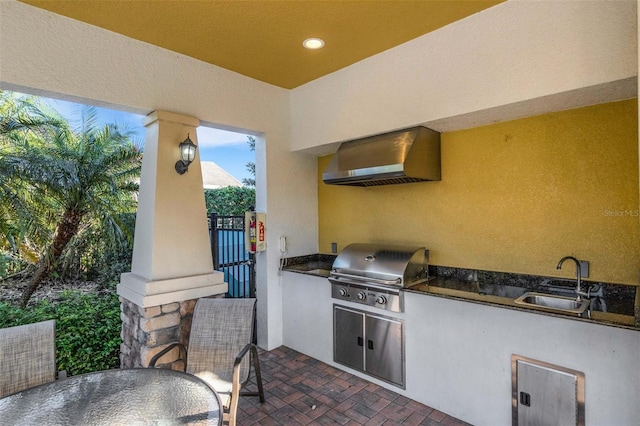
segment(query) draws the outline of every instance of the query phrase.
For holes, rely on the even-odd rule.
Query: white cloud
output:
[[[197,130],[198,145],[204,147],[226,146],[233,145],[246,144],[248,140],[247,135],[239,133],[207,127],[199,126]]]

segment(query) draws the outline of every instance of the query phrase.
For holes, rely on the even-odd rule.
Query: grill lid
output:
[[[354,243],[345,247],[335,260],[332,267],[332,271],[329,278],[334,280],[349,279],[361,281],[371,281],[376,284],[389,285],[404,287],[408,287],[427,280],[428,276],[428,261],[424,247],[420,247],[374,244]]]

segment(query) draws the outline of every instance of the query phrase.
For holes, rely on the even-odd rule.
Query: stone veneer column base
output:
[[[121,336],[122,340],[120,352],[121,368],[147,368],[151,358],[169,344],[179,342],[187,347],[190,333],[193,312],[197,299],[193,299],[156,306],[143,308],[121,296],[120,295],[122,328]],[[162,358],[162,364],[170,366],[174,370],[184,370],[186,361],[181,358],[177,347]],[[224,297],[224,295],[218,295],[212,297]]]

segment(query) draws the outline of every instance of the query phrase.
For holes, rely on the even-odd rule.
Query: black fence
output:
[[[255,297],[255,283],[254,254],[249,253],[245,245],[245,216],[225,216],[212,213],[209,217],[209,230],[214,269],[224,273],[224,280],[229,284],[228,297],[238,298]]]

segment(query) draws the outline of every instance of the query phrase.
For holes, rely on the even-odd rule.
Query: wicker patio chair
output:
[[[259,396],[261,403],[265,402],[257,350],[252,342],[256,298],[235,299],[203,298],[198,300],[195,306],[187,351],[181,343],[171,344],[152,358],[148,366],[154,367],[160,358],[175,347],[179,347],[185,363],[185,371],[206,381],[220,395],[224,408],[223,420],[231,426],[235,426],[239,396]],[[249,381],[251,370],[251,359],[254,366],[258,392],[240,391]]]
[[[0,375],[0,398],[40,384],[56,380],[55,347],[55,320],[50,320],[42,322],[0,329],[0,364],[2,371]]]

